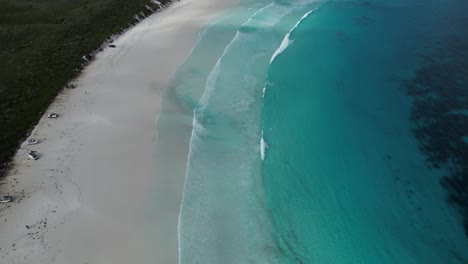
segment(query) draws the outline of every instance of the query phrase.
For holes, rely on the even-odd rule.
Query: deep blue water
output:
[[[171,88],[171,95],[181,109],[179,118],[193,118],[191,137],[182,135],[180,140],[190,142],[184,194],[179,229],[181,263],[468,263],[468,241],[465,227],[468,217],[468,22],[468,2],[459,0],[433,1],[408,0],[330,1],[291,0],[275,1],[243,1],[231,12],[213,22],[205,29],[191,55],[175,76]],[[162,110],[161,127],[167,121]]]

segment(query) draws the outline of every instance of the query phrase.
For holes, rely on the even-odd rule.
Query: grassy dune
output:
[[[77,75],[83,61],[82,56],[91,52],[110,36],[136,22],[134,15],[143,12],[148,15],[152,12],[147,6],[154,10],[158,9],[159,5],[148,0],[0,0],[0,173],[20,142],[38,120],[40,116],[57,94],[67,82]],[[170,0],[158,0],[164,5]]]

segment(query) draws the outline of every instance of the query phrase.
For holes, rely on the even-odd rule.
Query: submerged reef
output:
[[[429,56],[422,57],[422,66],[416,72],[413,78],[405,82],[406,91],[413,99],[412,113],[411,118],[415,125],[413,132],[419,143],[421,150],[426,154],[429,166],[435,169],[448,168],[448,174],[441,179],[441,184],[448,192],[448,202],[457,206],[462,216],[466,235],[468,238],[468,37],[452,37],[442,42]]]

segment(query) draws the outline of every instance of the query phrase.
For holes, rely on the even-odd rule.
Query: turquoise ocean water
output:
[[[326,1],[296,0],[268,1],[244,1],[205,28],[191,54],[174,77],[164,99],[175,103],[177,110],[164,105],[158,121],[158,129],[187,131],[188,119],[194,128],[179,135],[177,141],[187,149],[186,179],[179,224],[180,263],[468,263],[467,217],[468,195],[468,86],[468,2],[460,0],[430,1],[410,0]]]

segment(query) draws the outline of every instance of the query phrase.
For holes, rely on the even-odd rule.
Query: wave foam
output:
[[[260,144],[260,150],[261,158],[263,161],[265,157],[265,153],[267,147],[268,149],[268,145],[265,140],[263,136],[263,131],[262,129]]]
[[[277,56],[286,50],[288,47],[292,42],[290,39],[290,36],[293,31],[299,26],[304,19],[305,19],[312,13],[318,9],[318,7],[309,11],[301,17],[301,18],[287,34],[286,34],[277,50],[275,51],[270,60],[270,64],[273,63],[273,62]]]

